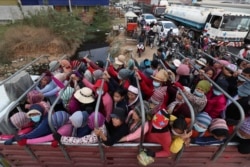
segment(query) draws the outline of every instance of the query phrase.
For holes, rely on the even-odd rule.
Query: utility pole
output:
[[[72,9],[71,0],[68,0],[70,13],[72,13]]]

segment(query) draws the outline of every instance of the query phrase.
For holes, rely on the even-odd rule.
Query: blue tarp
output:
[[[39,5],[39,4],[38,0],[21,0],[22,5]]]
[[[69,4],[69,0],[21,0],[23,6],[24,5],[44,5],[45,2],[48,2],[48,5],[61,6],[68,6]],[[71,0],[71,5],[74,6],[88,6],[105,5],[109,5],[109,0]]]

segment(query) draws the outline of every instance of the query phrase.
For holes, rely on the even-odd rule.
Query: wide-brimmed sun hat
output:
[[[208,61],[204,58],[199,58],[201,59],[196,60],[197,63],[203,66],[206,66],[207,62]]]
[[[119,55],[119,56],[115,58],[115,64],[120,65],[124,65],[125,63],[125,59],[127,58],[123,55]]]
[[[154,76],[152,74],[151,76],[153,79],[161,82],[166,82],[168,79],[168,72],[165,70],[161,69],[161,70],[157,72]]]
[[[81,88],[83,89],[78,90],[74,93],[74,97],[80,102],[84,104],[88,104],[94,102],[94,100],[95,100],[93,96],[93,92],[90,88],[86,87]]]
[[[179,67],[181,65],[181,61],[179,59],[175,59],[174,58],[173,63],[175,67]]]

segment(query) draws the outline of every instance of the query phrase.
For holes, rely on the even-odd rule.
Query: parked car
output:
[[[133,6],[132,9],[132,10],[135,14],[139,16],[142,12],[142,11],[141,7],[137,6]]]
[[[163,29],[165,36],[172,27],[173,30],[173,34],[178,35],[179,35],[179,30],[177,26],[171,21],[158,21],[158,25],[163,28]]]
[[[146,24],[151,24],[149,23],[155,22],[156,24],[157,20],[154,15],[147,13],[143,13],[140,17],[139,21],[141,21],[141,20],[143,16],[146,22]]]

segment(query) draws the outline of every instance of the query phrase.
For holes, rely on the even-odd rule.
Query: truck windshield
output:
[[[221,26],[221,30],[228,31],[247,31],[245,32],[249,31],[250,21],[250,17],[248,16],[224,16],[224,18]]]
[[[250,31],[249,31],[245,38],[245,41],[244,39],[245,44],[250,44]]]

